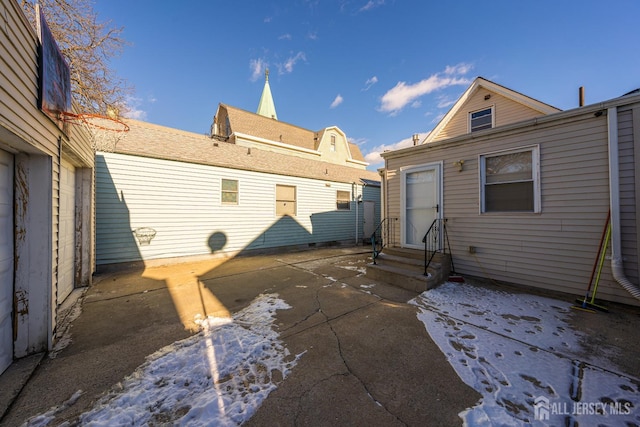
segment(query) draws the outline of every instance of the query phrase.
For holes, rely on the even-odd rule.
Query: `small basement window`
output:
[[[238,193],[239,195],[238,186],[238,180],[222,179],[221,188],[221,198],[222,204],[231,205],[238,205]]]
[[[481,192],[482,212],[527,212],[536,213],[540,212],[539,156],[539,148],[535,146],[530,148],[480,156],[481,174]]]
[[[338,190],[337,193],[337,210],[350,210],[350,207],[351,195],[350,191],[344,191]]]
[[[493,122],[494,114],[494,107],[490,107],[485,109],[473,112],[470,113],[470,127],[469,125],[470,132],[474,132],[494,127],[494,120]]]

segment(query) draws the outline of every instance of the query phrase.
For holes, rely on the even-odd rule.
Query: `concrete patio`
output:
[[[142,268],[125,268],[96,275],[93,286],[82,293],[78,305],[69,308],[67,346],[49,355],[37,355],[18,361],[0,377],[1,426],[17,426],[34,416],[60,406],[53,425],[69,422],[92,407],[94,401],[141,365],[147,356],[167,345],[192,335],[197,329],[195,315],[228,315],[244,308],[261,293],[276,293],[293,308],[277,312],[276,322],[281,338],[292,354],[305,353],[291,373],[269,396],[247,425],[461,425],[459,413],[477,402],[481,395],[462,382],[416,316],[417,307],[408,303],[417,293],[371,280],[362,273],[371,259],[366,247],[338,247],[268,255],[238,257]],[[640,334],[637,327],[640,311],[633,307],[613,305],[610,313],[604,315],[575,311],[575,328],[588,332],[594,352],[604,346],[615,346],[619,351],[612,362],[629,375],[639,374]],[[83,392],[75,402],[64,404],[79,390]],[[496,286],[478,282],[467,286]]]

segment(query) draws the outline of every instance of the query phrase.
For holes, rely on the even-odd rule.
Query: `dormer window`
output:
[[[494,106],[488,108],[473,112],[471,112],[469,116],[470,122],[470,132],[474,132],[494,127]]]
[[[331,135],[330,146],[330,150],[331,152],[335,152],[336,150],[336,139],[335,135]]]

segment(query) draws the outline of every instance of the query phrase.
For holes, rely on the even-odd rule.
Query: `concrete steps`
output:
[[[428,270],[428,276],[424,276],[424,251],[404,248],[393,248],[389,247],[384,249],[378,256],[376,260],[376,264],[371,263],[367,265],[366,273],[367,277],[384,282],[406,289],[417,292],[422,292],[433,288],[442,283],[448,278],[450,271],[450,254],[436,253],[432,261]]]

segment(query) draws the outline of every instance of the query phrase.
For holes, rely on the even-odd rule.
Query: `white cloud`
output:
[[[358,138],[358,139],[350,137],[347,137],[348,142],[356,145],[360,146],[364,144],[368,141],[366,138]]]
[[[447,108],[453,105],[456,101],[444,96],[438,98],[437,108],[441,109],[443,108]]]
[[[382,96],[379,111],[390,113],[392,115],[398,114],[406,105],[414,103],[419,98],[425,95],[444,88],[455,85],[467,85],[471,82],[463,76],[470,71],[473,66],[466,64],[461,64],[454,66],[447,66],[444,72],[437,73],[412,85],[402,81],[398,82],[395,87],[389,90]]]
[[[343,101],[343,97],[339,94],[338,94],[333,101],[330,106],[331,109],[335,108],[340,105]]]
[[[265,61],[263,59],[259,58],[258,59],[254,59],[250,60],[251,77],[250,78],[251,81],[256,81],[263,73],[267,65]]]
[[[365,155],[365,159],[371,166],[380,165],[384,164],[384,160],[381,156],[381,152],[390,151],[409,147],[413,146],[413,140],[412,136],[392,144],[385,144],[374,147],[369,153]],[[424,140],[428,134],[428,133],[418,133],[420,142]]]
[[[374,76],[370,78],[365,82],[365,86],[362,90],[362,91],[366,91],[370,89],[371,87],[372,86],[378,82],[378,78],[375,76]]]
[[[371,10],[379,6],[384,5],[385,1],[383,0],[369,0],[364,6],[359,9],[360,12],[365,11]]]
[[[123,117],[143,121],[147,119],[147,112],[141,108],[144,101],[141,97],[128,96],[126,99],[126,103],[120,113]],[[147,100],[148,103],[155,103],[157,98],[150,96]]]
[[[455,74],[462,75],[466,74],[471,71],[472,67],[473,68],[472,64],[461,63],[454,66],[447,66],[445,69],[444,73],[450,75]]]
[[[307,38],[311,40],[318,40],[318,37],[317,32],[310,32],[307,34]]]
[[[292,40],[292,38],[291,34],[287,33],[278,37],[278,40]]]
[[[143,110],[139,109],[130,109],[127,107],[128,108],[124,110],[123,116],[130,119],[145,121],[147,118],[147,112]]]
[[[299,60],[306,61],[306,55],[302,52],[298,52],[296,55],[289,58],[282,64],[278,64],[279,74],[284,74],[293,72],[293,67]]]

